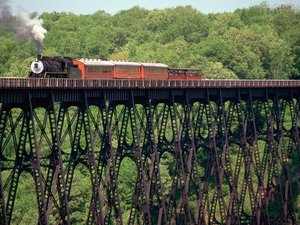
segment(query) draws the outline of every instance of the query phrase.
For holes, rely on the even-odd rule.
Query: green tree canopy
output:
[[[130,9],[121,11],[113,16],[103,11],[98,11],[90,15],[77,15],[73,13],[60,12],[44,13],[40,16],[44,21],[44,26],[48,32],[44,41],[43,55],[67,56],[77,58],[118,59],[136,61],[149,61],[165,63],[170,66],[197,67],[205,68],[207,78],[216,78],[237,77],[243,79],[276,79],[299,78],[300,74],[300,10],[288,5],[283,5],[273,8],[269,6],[265,1],[258,5],[230,12],[211,14],[206,15],[189,6],[182,6],[173,8],[148,10],[138,7],[134,7]],[[29,68],[27,61],[35,57],[36,51],[34,45],[25,41],[20,42],[15,39],[14,30],[6,27],[0,27],[0,75],[5,76],[25,76]],[[202,59],[208,65],[200,64],[196,59]],[[227,76],[217,75],[216,71],[222,71]]]

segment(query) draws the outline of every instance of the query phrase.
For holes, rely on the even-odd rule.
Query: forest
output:
[[[111,15],[103,11],[98,11],[91,15],[77,15],[72,13],[62,12],[43,13],[39,15],[33,12],[30,16],[43,19],[43,25],[47,32],[44,42],[43,55],[58,56],[68,56],[76,59],[85,58],[93,58],[107,60],[119,60],[153,62],[159,62],[176,67],[188,67],[201,68],[204,72],[207,79],[296,79],[300,77],[300,10],[289,5],[283,5],[276,7],[271,7],[264,1],[259,5],[230,12],[210,14],[204,14],[189,6],[163,9],[147,10],[139,7],[135,7]],[[0,26],[0,76],[17,77],[23,77],[27,75],[30,63],[35,57],[37,51],[35,45],[27,41],[17,38],[12,28]]]
[[[265,2],[258,5],[225,13],[204,14],[190,6],[179,6],[175,8],[148,10],[139,7],[135,7],[111,15],[103,11],[98,11],[90,15],[77,15],[71,12],[31,13],[32,18],[37,16],[43,20],[43,25],[47,32],[44,42],[42,54],[52,56],[68,56],[76,59],[85,58],[91,58],[107,60],[121,60],[143,62],[159,62],[176,67],[190,67],[202,69],[206,79],[300,79],[300,10],[290,5],[271,7]],[[36,47],[33,43],[16,37],[14,29],[6,26],[0,26],[0,77],[25,77],[29,71],[31,62],[35,59],[37,51]],[[22,173],[18,188],[12,224],[35,224],[38,216],[36,197],[33,180],[29,173]],[[91,186],[88,169],[80,164],[75,172],[69,206],[72,211],[71,224],[84,224],[89,205],[90,193]],[[124,221],[128,219],[137,171],[133,169],[134,162],[125,158],[119,176],[120,182],[119,189],[122,206]],[[162,180],[166,191],[171,188],[171,177],[169,167],[174,162],[171,155],[165,155],[161,160],[160,168]],[[4,181],[8,177],[8,173],[3,172]],[[200,173],[204,174],[204,167],[200,167]],[[229,189],[226,185],[224,192],[228,194]],[[271,213],[281,209],[275,207]],[[55,218],[51,218],[50,223],[54,223]],[[298,196],[298,207],[300,201]],[[299,209],[297,215],[299,219]]]

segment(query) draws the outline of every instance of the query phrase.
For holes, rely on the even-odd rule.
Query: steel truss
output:
[[[86,224],[299,224],[299,206],[297,200],[299,205],[300,177],[299,97],[280,98],[277,92],[270,98],[267,92],[264,98],[255,98],[250,88],[246,99],[242,98],[238,88],[233,98],[224,98],[222,90],[212,96],[207,88],[204,98],[199,99],[189,96],[188,91],[180,98],[170,89],[169,99],[159,101],[151,98],[149,94],[142,98],[129,91],[129,99],[122,101],[114,101],[108,98],[105,89],[100,97],[90,98],[85,91],[81,92],[81,102],[55,102],[53,93],[49,90],[49,95],[41,101],[32,97],[30,91],[26,92],[24,104],[0,104],[0,224],[7,225],[12,223],[20,175],[28,172],[34,181],[37,202],[38,224],[49,224],[50,217],[58,224],[71,224],[73,211],[69,208],[75,171],[82,164],[88,171],[92,188],[88,211],[86,215]],[[129,158],[136,166],[136,177],[129,213],[125,218],[119,187],[121,165],[124,158]],[[170,181],[160,172],[167,169],[160,163],[167,153],[174,160],[167,165]],[[274,208],[279,212],[274,214]]]

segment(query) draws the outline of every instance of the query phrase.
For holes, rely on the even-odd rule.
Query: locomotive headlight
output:
[[[38,74],[42,72],[44,68],[44,66],[42,62],[40,61],[34,61],[33,63],[32,61],[31,68],[32,72],[36,74]]]

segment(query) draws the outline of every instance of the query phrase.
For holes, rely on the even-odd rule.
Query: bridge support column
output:
[[[8,220],[7,216],[5,200],[3,184],[2,178],[1,163],[0,166],[0,213],[1,211],[0,224],[2,225],[6,225],[8,224]],[[7,113],[3,108],[3,104],[1,108],[0,106],[0,152],[1,152],[0,156],[2,156],[2,149],[4,134],[5,129],[7,120]]]
[[[42,225],[46,225],[48,224],[48,220],[46,214],[46,204],[44,192],[44,187],[42,177],[40,161],[40,146],[37,141],[36,126],[35,128],[34,118],[34,114],[31,94],[32,93],[28,92],[28,111],[25,111],[26,123],[26,127],[29,138],[30,149],[32,154],[32,169],[31,171],[33,175],[35,183],[37,199],[39,214],[38,224]]]
[[[157,141],[155,137],[155,133],[154,120],[155,112],[157,105],[156,106],[152,103],[148,92],[147,101],[145,106],[146,124],[147,128],[145,132],[146,132],[144,143],[144,150],[150,153],[150,159],[151,161],[149,167],[149,173],[147,193],[149,197],[149,204],[153,204],[155,196],[156,194],[159,209],[158,216],[157,224],[159,225],[163,224],[167,224],[167,214],[162,185],[160,173],[159,162],[159,152],[157,146]]]
[[[130,92],[131,96],[129,107],[130,122],[132,131],[133,143],[134,158],[137,168],[138,176],[133,198],[134,198],[132,207],[130,213],[129,224],[133,224],[137,213],[137,204],[140,197],[141,199],[142,203],[142,212],[144,223],[151,225],[149,197],[147,189],[146,177],[144,167],[144,163],[146,159],[143,155],[141,144],[141,130],[139,126],[138,128],[137,122],[138,118],[137,117],[137,109],[135,103],[133,92]],[[139,224],[139,217],[138,215],[137,220]]]

